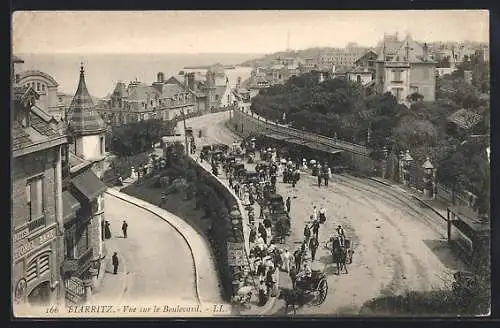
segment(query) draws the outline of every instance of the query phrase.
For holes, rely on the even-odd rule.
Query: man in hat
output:
[[[344,245],[345,236],[343,228],[339,225],[336,230],[337,231],[339,243],[342,248]]]
[[[287,214],[288,213],[290,213],[291,205],[291,198],[289,197],[287,197],[285,205],[286,205]]]
[[[311,258],[313,262],[315,260],[315,256],[317,249],[319,245],[319,243],[317,237],[312,237],[311,240],[309,244],[309,248],[311,253]]]
[[[115,251],[112,257],[113,273],[115,276],[117,273],[119,264],[119,260],[117,255],[117,251],[116,253]]]
[[[126,238],[127,238],[127,233],[128,225],[126,221],[124,219],[122,226],[123,237]]]

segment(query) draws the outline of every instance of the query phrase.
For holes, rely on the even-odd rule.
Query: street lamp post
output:
[[[404,178],[403,180],[405,185],[409,185],[410,175],[410,171],[409,173],[411,163],[413,160],[413,159],[410,154],[409,150],[406,150],[406,153],[404,154],[403,161],[403,174]]]
[[[382,150],[383,154],[382,167],[382,178],[384,179],[386,178],[387,164],[388,154],[388,150],[386,146],[384,146]]]
[[[428,156],[422,167],[424,170],[424,175],[423,179],[424,183],[424,195],[435,198],[435,169],[430,160]]]

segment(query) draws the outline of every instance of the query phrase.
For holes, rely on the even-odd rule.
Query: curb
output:
[[[438,211],[417,196],[412,194],[413,193],[408,193],[412,198],[416,200],[421,204],[430,209],[440,217],[446,221],[447,221],[447,218],[445,217]],[[384,185],[392,187],[392,185],[383,181],[370,177],[369,179],[373,181],[375,181]]]
[[[424,205],[426,207],[430,209],[443,219],[445,221],[449,220],[445,217],[431,206],[420,199],[416,196],[415,195],[411,195],[411,197],[415,199],[420,203]]]
[[[169,224],[173,229],[177,231],[187,244],[190,251],[193,262],[194,271],[195,277],[195,284],[196,298],[198,303],[201,303],[201,300],[199,290],[199,272],[198,274],[196,259],[191,244],[185,234],[181,232],[181,229],[164,217],[151,209],[147,208],[147,206],[151,206],[158,207],[146,202],[148,204],[141,204],[143,201],[131,196],[127,195],[124,197],[125,194],[112,189],[110,190],[106,190],[105,193],[120,199],[128,203],[132,204],[145,210],[158,217]],[[177,218],[174,214],[169,214],[173,217]],[[199,233],[193,229],[197,234]],[[127,197],[132,199],[126,199]],[[168,212],[162,209],[161,210]],[[180,218],[177,219],[181,220]]]
[[[384,181],[371,177],[367,178],[371,180],[387,186],[392,187],[392,185]]]

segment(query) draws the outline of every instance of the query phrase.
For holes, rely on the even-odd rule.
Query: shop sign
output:
[[[245,258],[244,247],[243,243],[233,243],[229,242],[227,243],[228,251],[228,264],[231,266],[241,266],[245,265]]]
[[[24,229],[18,232],[14,236],[14,261],[18,260],[28,253],[37,248],[53,240],[56,236],[56,231],[55,226],[50,229],[39,235],[31,239],[28,238],[28,234],[26,234]]]

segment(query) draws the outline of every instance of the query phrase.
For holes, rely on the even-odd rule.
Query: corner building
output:
[[[11,172],[12,194],[11,214],[12,252],[12,288],[14,313],[26,305],[34,306],[52,304],[57,304],[62,301],[62,285],[59,267],[62,260],[63,239],[62,178],[62,150],[67,143],[67,138],[52,127],[53,119],[50,115],[35,105],[40,95],[29,85],[14,85],[11,106],[12,168]],[[14,63],[22,63],[21,59],[14,57],[12,65],[12,74],[14,74]]]

